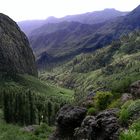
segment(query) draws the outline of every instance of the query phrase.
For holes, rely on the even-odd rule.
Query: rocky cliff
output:
[[[32,51],[29,45],[28,39],[27,38],[24,33],[23,33],[15,22],[7,16],[1,13],[0,14],[0,73],[8,73],[12,74],[19,73],[21,74],[26,73],[32,75],[37,76],[37,70],[35,64],[35,59]]]

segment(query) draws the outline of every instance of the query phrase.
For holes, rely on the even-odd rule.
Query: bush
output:
[[[95,115],[97,111],[94,107],[90,107],[88,110],[87,115]]]
[[[107,107],[110,103],[112,99],[112,95],[113,96],[111,92],[97,92],[94,98],[94,99],[96,103],[96,105],[99,110],[103,110],[107,108]]]
[[[135,122],[129,127],[129,130],[125,131],[120,134],[120,140],[139,140],[140,138],[140,120],[139,120]]]
[[[139,114],[140,110],[140,98],[139,100],[133,101],[131,100],[126,102],[121,108],[121,110],[119,114],[119,118],[122,124],[127,125],[130,119],[134,120],[133,119],[133,117],[134,115],[138,117],[140,117],[136,115]],[[136,119],[135,117],[134,119]]]
[[[109,104],[108,108],[120,108],[121,104],[120,99],[116,99],[114,100]]]
[[[50,133],[52,133],[53,129],[46,124],[47,123],[43,123],[35,130],[34,134],[39,138],[47,138]]]

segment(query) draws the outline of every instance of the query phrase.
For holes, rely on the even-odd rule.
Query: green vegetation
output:
[[[103,48],[96,51],[92,53],[89,53],[81,54],[77,56],[72,60],[68,62],[63,64],[62,67],[58,66],[50,71],[40,73],[40,79],[47,81],[53,84],[62,86],[70,89],[74,89],[76,94],[74,96],[78,99],[75,101],[80,101],[80,99],[82,99],[87,96],[88,93],[96,91],[96,90],[105,89],[109,90],[113,92],[113,96],[115,94],[119,97],[122,93],[127,92],[128,86],[133,82],[140,79],[140,74],[139,76],[140,68],[140,64],[139,60],[140,54],[140,32],[138,31],[134,31],[134,32],[127,35],[123,35],[120,39],[120,40],[112,42],[109,46]]]
[[[140,114],[140,100],[134,100],[136,101],[129,100],[131,101],[127,101],[121,108],[120,115],[119,113],[119,118],[122,124],[127,125],[131,122],[129,121],[132,121],[138,119],[138,117],[137,119],[139,112]]]
[[[107,108],[107,107],[110,103],[112,99],[112,95],[113,97],[112,93],[108,92],[97,92],[94,98],[95,104],[96,102],[96,108],[97,106],[98,110],[103,110]]]
[[[87,112],[87,115],[95,115],[97,111],[94,107],[90,107]]]
[[[54,87],[55,86],[48,85],[35,78],[34,77],[25,75],[26,76],[17,76],[13,79],[10,79],[6,81],[1,82],[0,86],[1,88],[0,95],[1,101],[1,105],[4,110],[4,117],[7,122],[18,123],[23,125],[36,124],[40,124],[41,121],[48,123],[49,125],[54,124],[55,116],[60,107],[66,103],[70,103],[73,99],[73,95],[72,91]]]
[[[122,132],[120,136],[120,140],[139,140],[140,138],[140,120],[136,121],[129,127],[129,130],[125,131]]]
[[[55,121],[56,114],[60,108],[62,106],[67,103],[71,103],[73,102],[73,98],[74,92],[71,90],[69,90],[51,85],[44,82],[34,77],[27,75],[17,75],[14,77],[1,76],[0,85],[0,134],[1,132],[0,140],[46,140],[52,131],[52,128],[49,126],[53,126]],[[36,129],[35,132],[25,132],[22,130],[22,126],[27,126],[29,125],[36,125]]]
[[[40,126],[35,126],[37,127],[35,131],[36,132],[27,132],[23,130],[23,128],[17,125],[13,124],[7,124],[3,119],[3,112],[4,111],[0,110],[0,140],[47,140],[48,136],[52,133],[53,129],[53,128],[50,127],[45,124],[41,124]]]

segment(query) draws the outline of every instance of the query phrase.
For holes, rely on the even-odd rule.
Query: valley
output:
[[[51,17],[45,20],[29,20],[16,23],[9,17],[0,13],[0,135],[0,140],[89,140],[140,140],[140,134],[140,75],[140,6],[129,12],[123,12],[113,9],[107,9],[83,14],[67,16],[60,18]]]

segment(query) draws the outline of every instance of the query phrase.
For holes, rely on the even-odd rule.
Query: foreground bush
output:
[[[90,107],[88,110],[87,115],[94,115],[98,112],[97,111],[94,107]]]
[[[140,140],[140,120],[137,121],[130,126],[129,130],[125,131],[120,134],[120,140]]]
[[[119,113],[119,118],[122,124],[127,125],[127,123],[128,125],[130,118],[132,122],[133,119],[137,119],[139,117],[140,109],[140,98],[139,100],[133,101],[131,100],[126,102],[121,108],[120,115]]]
[[[110,103],[112,99],[112,95],[113,96],[111,92],[97,92],[94,98],[94,99],[96,103],[96,105],[99,110],[103,110],[107,108],[107,107]]]

